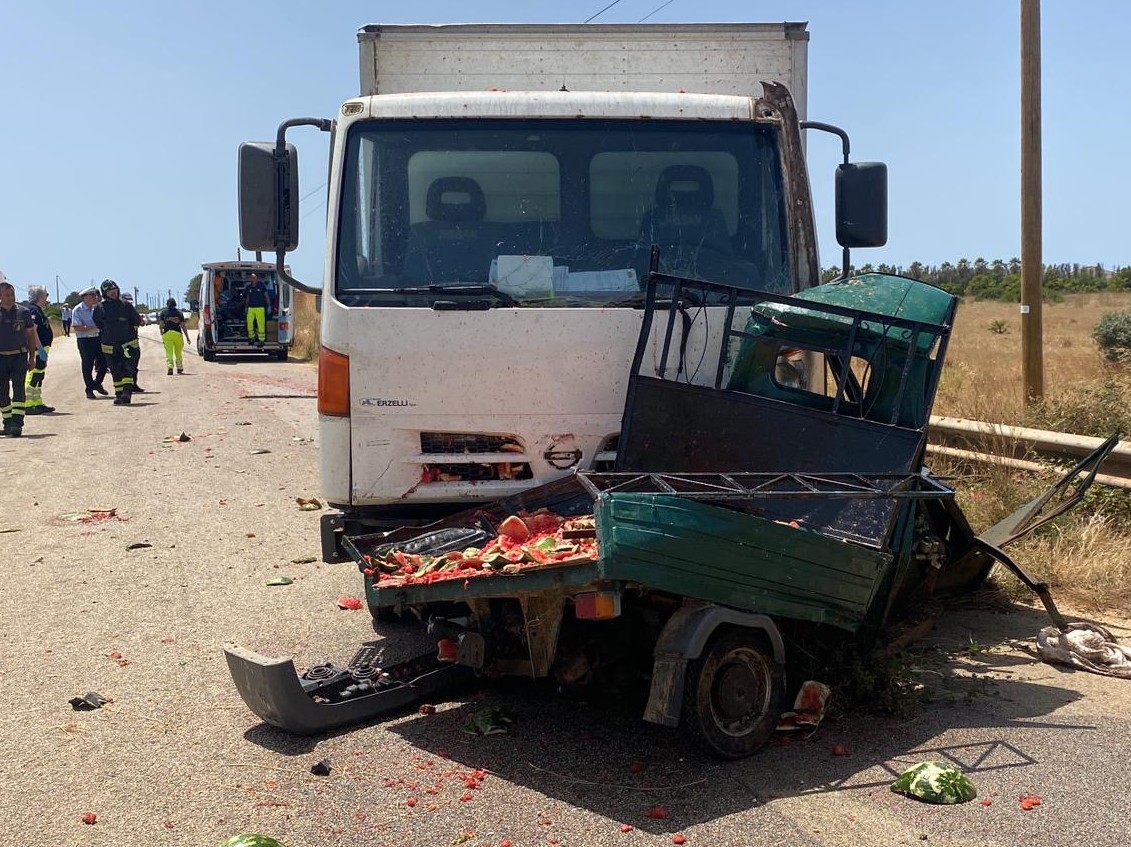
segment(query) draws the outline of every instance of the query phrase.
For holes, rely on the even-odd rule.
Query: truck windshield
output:
[[[780,167],[774,130],[751,123],[577,119],[432,119],[371,121],[351,126],[347,143],[338,234],[335,294],[345,299],[375,305],[427,306],[438,301],[496,306],[632,306],[641,303],[653,245],[660,248],[659,268],[664,272],[777,293],[791,293]]]

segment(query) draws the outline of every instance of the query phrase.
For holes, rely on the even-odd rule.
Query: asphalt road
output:
[[[189,353],[184,376],[167,377],[153,327],[144,330],[141,382],[149,391],[128,408],[83,397],[73,339],[56,340],[44,394],[57,413],[28,419],[23,439],[0,439],[0,558],[5,576],[0,638],[0,837],[25,847],[72,845],[212,845],[239,831],[266,832],[290,847],[333,845],[661,845],[681,834],[688,844],[745,845],[1127,845],[1131,835],[1122,806],[1131,786],[1125,763],[1131,743],[1131,682],[1064,670],[1036,661],[1033,645],[1044,614],[1021,606],[1006,614],[970,609],[953,611],[914,649],[909,668],[932,696],[915,715],[890,719],[861,714],[826,721],[813,736],[730,764],[706,759],[676,732],[642,723],[637,703],[623,700],[579,702],[522,682],[473,687],[440,704],[433,715],[412,714],[319,737],[294,738],[263,724],[247,710],[231,684],[220,647],[230,640],[270,655],[294,656],[299,668],[329,658],[345,661],[362,642],[376,642],[392,660],[427,643],[403,625],[374,634],[365,611],[341,611],[336,600],[362,591],[355,566],[318,563],[318,512],[301,511],[295,499],[319,496],[314,368],[245,358],[205,363]],[[978,788],[980,800],[954,807],[932,806],[892,794],[888,783],[906,766],[931,757],[959,762]],[[516,719],[510,734],[483,738],[460,731],[470,712],[503,704]],[[75,712],[67,701],[92,690],[113,700],[99,710]],[[1040,795],[1042,805],[1023,811],[1018,796]],[[330,775],[313,776],[310,766],[329,758]],[[294,578],[288,587],[266,586],[278,574]]]

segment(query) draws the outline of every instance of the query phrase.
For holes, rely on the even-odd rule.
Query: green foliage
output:
[[[996,319],[990,323],[988,328],[991,333],[1001,335],[1009,333],[1009,326],[1007,321],[1003,319]]]
[[[199,299],[200,293],[200,287],[202,282],[203,274],[198,273],[190,279],[186,293],[186,300],[190,303]]]
[[[1105,358],[1110,361],[1124,363],[1131,363],[1131,312],[1110,312],[1102,316],[1093,330],[1092,336],[1100,348]]]
[[[1014,257],[1007,262],[998,258],[991,261],[978,257],[972,261],[965,258],[935,266],[914,262],[907,267],[880,265],[875,268],[878,272],[903,275],[929,283],[957,296],[996,301],[1019,302],[1021,289],[1021,262]],[[1042,299],[1047,302],[1062,302],[1066,294],[1131,290],[1131,268],[1116,268],[1109,271],[1101,265],[1083,265],[1075,264],[1044,265],[1042,276]],[[833,266],[822,271],[822,283],[840,277],[840,267]],[[862,273],[873,269],[871,265],[850,268],[851,273]]]
[[[1078,392],[1069,397],[1052,400],[1045,400],[1032,404],[1026,412],[1026,425],[1037,428],[1105,438],[1116,432],[1126,433],[1131,432],[1131,405],[1127,402],[1131,389],[1127,377],[1109,373],[1101,383],[1083,385]]]

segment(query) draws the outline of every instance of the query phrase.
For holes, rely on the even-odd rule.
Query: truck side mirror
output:
[[[287,143],[285,156],[277,169],[274,142],[250,142],[239,145],[239,224],[240,244],[246,250],[259,252],[292,251],[298,247],[299,221],[299,191],[297,153],[295,146]]]
[[[836,238],[841,247],[877,247],[885,245],[887,240],[887,164],[876,162],[842,163],[836,171],[835,189]]]

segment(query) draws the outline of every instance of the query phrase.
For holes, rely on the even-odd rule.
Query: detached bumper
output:
[[[249,709],[265,722],[297,735],[314,735],[394,714],[455,687],[471,678],[473,672],[465,666],[438,663],[431,654],[383,669],[376,667],[363,659],[364,649],[346,667],[329,663],[311,668],[299,675],[291,659],[266,657],[254,651],[231,644],[223,647],[228,667],[237,690]]]

